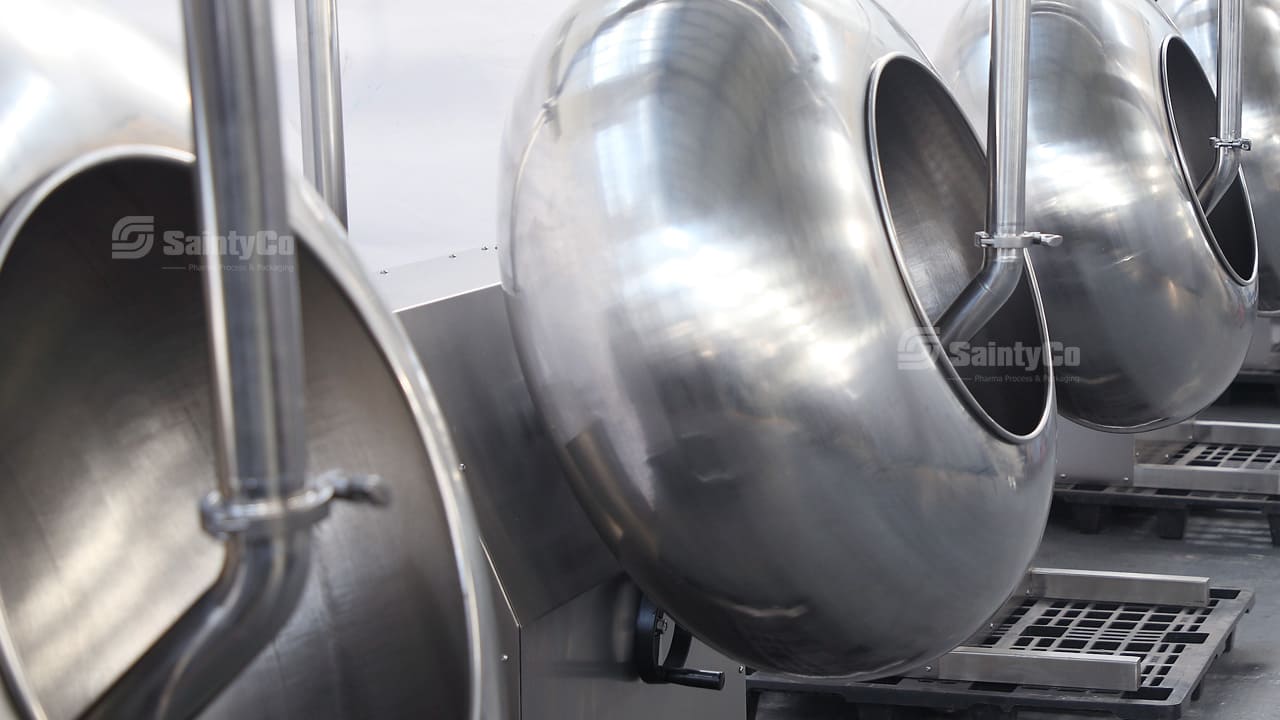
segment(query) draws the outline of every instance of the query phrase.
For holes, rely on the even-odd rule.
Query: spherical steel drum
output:
[[[1051,489],[1053,419],[1052,370],[1025,357],[1048,357],[1035,280],[1028,273],[1012,300],[973,342],[974,353],[955,363],[938,353],[933,324],[982,264],[972,236],[985,224],[985,157],[968,124],[909,37],[875,2],[656,0],[581,4],[559,24],[537,57],[511,120],[504,158],[503,277],[515,339],[535,401],[560,449],[576,493],[621,562],[645,591],[703,640],[753,667],[813,676],[871,677],[900,671],[952,649],[985,622],[1022,578],[1042,533]]]
[[[1256,249],[1250,205],[1243,181],[1238,181],[1208,219],[1196,199],[1195,184],[1212,165],[1208,139],[1215,134],[1216,112],[1211,86],[1170,20],[1149,0],[1038,0],[1033,2],[1028,171],[1028,224],[1032,229],[1064,235],[1062,248],[1031,250],[1053,340],[1077,351],[1079,363],[1058,368],[1058,403],[1065,416],[1100,430],[1132,432],[1173,424],[1195,414],[1216,399],[1237,374],[1248,348],[1257,302]],[[989,48],[989,0],[974,0],[959,16],[937,61],[975,124],[985,122]]]
[[[0,30],[0,115],[5,125],[0,154],[0,334],[0,623],[0,674],[17,706],[38,704],[49,719],[78,717],[217,579],[224,548],[200,528],[198,501],[216,486],[210,379],[200,257],[186,254],[183,239],[199,231],[186,92],[180,63],[103,18],[90,32],[58,35],[76,44],[28,47],[25,42],[63,27],[8,18]],[[493,631],[483,556],[454,454],[425,376],[397,322],[379,303],[346,246],[343,231],[309,186],[290,187],[290,221],[297,240],[306,354],[309,469],[379,473],[392,487],[390,507],[339,506],[313,531],[311,576],[299,608],[278,636],[209,708],[203,717],[490,717],[498,674],[487,634]],[[86,6],[41,2],[17,11],[17,19],[55,5],[76,22],[85,22]],[[123,220],[148,236],[116,237],[140,252],[113,253],[113,231]],[[16,178],[45,178],[14,191]]]
[[[1253,141],[1253,149],[1242,156],[1243,168],[1253,205],[1259,248],[1259,311],[1268,316],[1280,315],[1280,3],[1275,0],[1246,0],[1244,20],[1244,61],[1242,69],[1243,117],[1243,135]],[[1216,87],[1218,5],[1216,0],[1168,0],[1161,5],[1169,13],[1205,69],[1211,83]],[[1213,163],[1213,150],[1205,144],[1193,143],[1183,148],[1193,168],[1193,177]]]

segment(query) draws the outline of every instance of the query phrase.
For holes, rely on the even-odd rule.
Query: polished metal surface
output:
[[[0,314],[0,334],[13,349],[0,360],[0,398],[8,411],[0,420],[0,533],[7,551],[0,560],[0,590],[21,668],[51,719],[75,717],[134,661],[217,577],[221,547],[201,531],[195,503],[215,482],[211,401],[200,276],[188,263],[156,251],[136,260],[110,260],[110,230],[121,215],[153,215],[155,232],[196,230],[194,179],[188,155],[129,147],[52,178],[9,211],[0,236],[0,307],[28,309]],[[499,706],[492,623],[485,578],[470,507],[430,389],[397,323],[381,309],[341,240],[341,229],[318,197],[297,183],[290,192],[290,225],[299,236],[308,406],[309,466],[380,471],[393,489],[392,509],[335,508],[314,539],[314,571],[297,613],[275,640],[205,713],[205,717],[287,716],[314,717],[388,716],[489,717]]]
[[[338,25],[337,0],[295,0],[299,62],[299,81],[304,171],[345,227],[347,221],[346,163],[341,85],[340,48]]]
[[[909,677],[956,682],[994,683],[1123,692],[1137,691],[1140,686],[1141,658],[1121,655],[1088,655],[1079,653],[1009,650],[975,647],[961,647],[939,658],[928,670],[912,672]]]
[[[1242,113],[1243,107],[1242,84],[1244,0],[1225,0],[1219,3],[1217,48],[1219,61],[1216,70],[1216,80],[1218,116],[1217,133],[1211,139],[1215,152],[1215,163],[1209,174],[1201,180],[1197,192],[1200,203],[1206,212],[1211,212],[1236,180],[1241,168],[1241,154],[1252,149],[1252,141],[1242,134]]]
[[[1035,568],[1028,574],[1024,595],[1067,600],[1080,600],[1100,602],[1207,607],[1210,601],[1210,578],[1204,577],[1142,573],[1105,572],[1067,569]]]
[[[1025,216],[1030,0],[999,0],[991,5],[991,39],[990,85],[996,90],[989,97],[987,148],[989,170],[986,230],[977,235],[985,254],[982,269],[946,310],[936,324],[944,348],[956,342],[969,342],[977,332],[989,322],[1017,289],[1026,265],[1023,251],[1033,244],[1032,237],[1026,233]]]
[[[1194,179],[1206,176],[1215,157],[1208,140],[1216,125],[1215,101],[1209,82],[1169,20],[1151,0],[1035,0],[1032,11],[1027,223],[1067,237],[1062,248],[1030,250],[1054,341],[1077,350],[1079,363],[1057,368],[1059,407],[1066,417],[1108,431],[1133,432],[1176,423],[1206,407],[1231,383],[1248,347],[1257,300],[1256,247],[1244,183],[1237,183],[1207,220],[1197,203]],[[974,0],[960,15],[937,59],[942,73],[977,126],[986,123],[988,36],[988,0]]]
[[[981,267],[972,232],[983,224],[987,180],[981,146],[914,44],[874,2],[639,1],[581,3],[558,24],[535,59],[508,126],[500,252],[515,343],[535,402],[581,502],[622,565],[652,599],[709,645],[751,666],[817,676],[870,677],[910,668],[955,646],[982,624],[1020,581],[1043,529],[1051,490],[1053,405],[1049,368],[961,366],[935,353],[934,321]],[[1048,352],[1032,274],[973,343]]]
[[[1243,171],[1253,203],[1260,257],[1259,310],[1269,314],[1280,312],[1280,201],[1280,174],[1275,171],[1280,165],[1280,3],[1275,0],[1245,0],[1242,49],[1243,135],[1251,139],[1254,148],[1242,157]],[[1161,6],[1169,13],[1211,78],[1215,78],[1218,59],[1218,0],[1162,0]]]
[[[1108,484],[1123,484],[1129,482],[1133,474],[1135,446],[1141,435],[1108,433],[1083,426],[1067,420],[1063,420],[1058,423],[1056,478],[1062,482],[1098,481]]]
[[[183,66],[154,42],[119,19],[106,4],[73,0],[0,0],[5,27],[0,29],[0,109],[0,209],[47,174],[87,152],[112,145],[152,143],[182,147],[190,143],[188,81]],[[122,96],[139,98],[136,104],[116,102]]]
[[[212,383],[218,489],[206,499],[206,507],[221,507],[223,516],[241,514],[255,505],[276,516],[252,533],[211,526],[206,512],[204,528],[227,545],[218,580],[82,715],[83,720],[129,717],[179,720],[196,716],[272,641],[296,609],[310,573],[311,522],[289,522],[289,506],[308,489],[304,405],[305,389],[296,253],[261,256],[255,244],[241,251],[211,243],[203,249],[203,273]],[[289,234],[270,16],[262,3],[187,0],[184,4],[201,211],[201,234],[212,239],[238,233],[244,237],[285,236]]]
[[[429,371],[473,501],[486,548],[517,621],[525,627],[591,588],[615,577],[621,571],[573,494],[556,455],[555,447],[536,412],[517,358],[501,287],[491,286],[402,310],[397,314],[424,365]],[[443,258],[420,270],[416,277],[425,282],[455,265]]]
[[[181,63],[111,21],[97,4],[54,1],[9,4],[0,34],[0,88],[5,88],[0,233],[0,400],[0,517],[0,593],[5,691],[11,697],[27,688],[25,717],[75,718],[146,651],[217,578],[222,551],[200,528],[199,501],[216,482],[212,404],[199,253],[171,244],[164,231],[197,231],[189,100]],[[309,466],[382,473],[397,500],[392,510],[337,507],[314,539],[314,569],[296,616],[203,716],[210,717],[279,717],[427,716],[478,719],[502,716],[501,677],[484,554],[454,450],[427,379],[400,326],[380,303],[350,251],[341,226],[311,189],[297,181],[288,192],[290,229],[299,239],[307,382]],[[112,259],[112,229],[128,216],[151,217],[150,251],[133,260]]]
[[[637,590],[620,576],[621,570],[571,491],[549,437],[535,411],[512,341],[503,293],[495,283],[467,292],[448,294],[397,313],[429,373],[455,444],[493,567],[512,612],[501,619],[509,704],[509,717],[530,720],[649,720],[656,717],[743,718],[745,694],[738,664],[697,643],[690,663],[726,672],[728,685],[722,693],[699,692],[674,686],[648,686],[640,683],[630,661]],[[445,258],[405,270],[417,281],[437,287],[436,278],[456,275],[466,260]]]

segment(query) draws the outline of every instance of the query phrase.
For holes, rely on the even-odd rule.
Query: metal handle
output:
[[[723,672],[684,668],[692,645],[692,635],[685,629],[669,620],[663,611],[655,606],[648,598],[642,595],[637,616],[633,660],[639,677],[647,684],[671,684],[694,688],[718,691],[723,689],[725,680]],[[660,659],[662,636],[670,632],[671,640],[665,661]]]

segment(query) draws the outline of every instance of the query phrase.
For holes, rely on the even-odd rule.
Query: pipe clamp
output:
[[[994,236],[984,231],[975,233],[975,242],[976,246],[1000,249],[1025,249],[1038,245],[1050,247],[1056,247],[1062,244],[1063,239],[1061,235],[1032,232],[1027,232],[1016,236],[1010,235]]]
[[[260,539],[272,536],[281,531],[289,532],[309,528],[329,516],[331,502],[337,499],[382,506],[389,504],[389,490],[380,476],[352,476],[336,469],[313,479],[307,488],[279,502],[263,501],[229,502],[217,491],[211,492],[202,499],[200,506],[202,528],[218,540],[225,540],[234,535],[240,535],[248,539]]]
[[[1224,139],[1217,137],[1211,137],[1213,147],[1217,149],[1232,149],[1244,151],[1250,151],[1253,149],[1252,140],[1248,138],[1230,139]]]

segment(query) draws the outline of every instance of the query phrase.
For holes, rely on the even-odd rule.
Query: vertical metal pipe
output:
[[[304,147],[304,168],[307,176],[343,224],[347,224],[347,196],[341,82],[340,53],[336,0],[296,0],[302,130]]]
[[[261,508],[278,509],[305,485],[302,345],[294,254],[262,255],[263,241],[287,235],[284,171],[269,5],[259,0],[184,0],[202,219],[208,264],[205,280],[215,399],[219,491],[228,508],[254,503]],[[289,618],[305,585],[309,560],[309,526],[291,527],[283,515],[255,531],[227,535],[224,568],[215,583],[85,715],[90,718],[190,718],[206,705],[246,667]],[[222,253],[215,238],[225,239],[230,247]]]
[[[1032,0],[993,0],[991,21],[991,53],[988,106],[989,115],[987,148],[989,168],[987,231],[992,237],[1020,237],[1025,231],[1028,117],[1031,17],[1030,6]]]
[[[1241,153],[1249,149],[1251,144],[1243,136],[1243,99],[1242,84],[1243,62],[1243,30],[1244,0],[1218,0],[1218,59],[1217,78],[1218,100],[1218,137],[1212,139],[1217,150],[1214,168],[1197,189],[1197,194],[1205,213],[1212,212],[1237,178],[1241,163]]]
[[[993,0],[991,11],[991,35],[987,150],[989,167],[989,178],[986,240],[995,244],[984,248],[983,268],[938,320],[938,330],[944,349],[950,349],[953,343],[968,341],[988,323],[1010,298],[1021,280],[1024,266],[1023,249],[1033,241],[1025,226],[1031,14],[1031,0]]]

